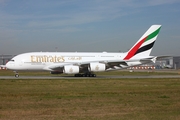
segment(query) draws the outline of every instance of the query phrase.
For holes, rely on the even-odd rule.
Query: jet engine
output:
[[[90,63],[89,70],[90,71],[97,72],[101,71],[105,71],[106,69],[106,65],[102,63]]]
[[[67,74],[74,74],[79,73],[79,66],[67,65],[69,66],[64,66],[64,71],[63,72]]]

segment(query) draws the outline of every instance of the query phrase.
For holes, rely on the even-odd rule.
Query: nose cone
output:
[[[8,61],[5,66],[6,66],[7,69],[11,68],[10,67],[10,65]]]
[[[10,61],[8,62],[7,62],[5,66],[6,66],[7,69],[13,70],[15,65],[15,63],[11,61]]]

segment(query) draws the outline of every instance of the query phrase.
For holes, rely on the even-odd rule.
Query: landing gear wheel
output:
[[[96,77],[96,74],[75,74],[74,77]]]
[[[80,74],[76,74],[73,76],[77,77],[81,77],[82,75]]]
[[[15,77],[18,78],[19,77],[19,73],[16,71],[12,71],[15,73]]]
[[[15,74],[15,77],[18,78],[19,76],[19,74]]]
[[[96,74],[92,74],[92,77],[96,77]]]

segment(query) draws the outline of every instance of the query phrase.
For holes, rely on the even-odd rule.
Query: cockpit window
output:
[[[14,62],[13,58],[12,60],[9,60],[13,62]]]

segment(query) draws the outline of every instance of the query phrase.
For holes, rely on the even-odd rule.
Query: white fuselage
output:
[[[131,48],[128,52],[124,53],[105,53],[107,52],[99,53],[95,52],[97,53],[87,52],[89,53],[81,52],[82,53],[76,52],[38,52],[26,53],[18,55],[11,59],[6,65],[7,68],[13,70],[17,71],[20,70],[42,70],[51,71],[52,74],[60,73],[71,74],[75,74],[75,76],[82,76],[78,74],[81,73],[86,73],[81,75],[84,76],[95,76],[95,74],[91,74],[91,72],[99,72],[103,71],[116,70],[138,65],[145,64],[156,60],[157,57],[153,56],[150,56],[150,54],[161,27],[161,25],[152,25],[143,35]]]
[[[77,64],[76,65],[83,63],[102,62],[114,61],[118,61],[123,60],[126,54],[124,53],[105,53],[107,52],[99,53],[89,53],[67,52],[33,52],[31,53],[27,53],[16,56],[10,61],[6,64],[6,66],[8,69],[15,70],[44,70],[51,71],[53,70],[49,69],[49,66],[61,66]]]

